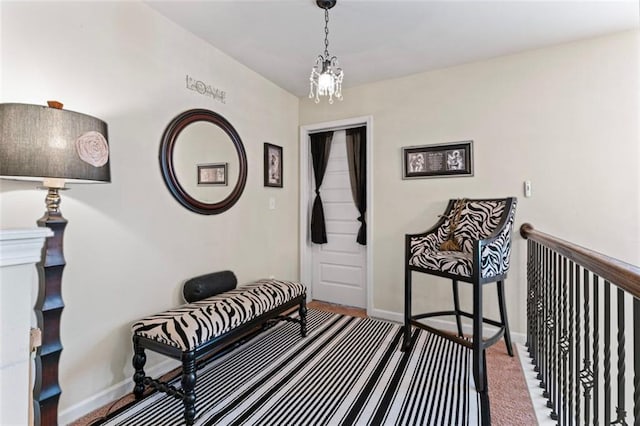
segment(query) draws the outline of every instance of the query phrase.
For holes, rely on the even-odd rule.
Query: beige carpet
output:
[[[518,355],[518,351],[514,347],[514,358],[508,356],[505,345],[501,342],[487,349],[487,364],[492,420],[492,425],[499,426],[507,426],[517,425],[522,426],[537,425],[536,417],[533,406],[526,384],[524,375]]]
[[[492,420],[492,426],[506,426],[517,425],[521,426],[536,425],[537,423],[531,400],[526,385],[524,376],[518,356],[518,352],[514,350],[514,358],[508,356],[504,343],[498,343],[487,350],[487,362]],[[70,426],[88,426],[108,413],[132,401],[132,394],[105,406],[73,422]],[[311,308],[353,316],[366,317],[364,310],[319,302],[314,301],[307,305]]]

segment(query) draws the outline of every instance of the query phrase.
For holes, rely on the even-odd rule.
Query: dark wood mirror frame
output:
[[[247,176],[247,161],[245,149],[240,137],[232,125],[222,116],[212,111],[204,109],[193,109],[181,113],[171,121],[165,130],[161,141],[159,158],[161,169],[165,183],[171,193],[178,202],[188,209],[196,213],[207,215],[218,214],[227,210],[235,204],[241,195],[245,187]],[[239,162],[239,172],[238,179],[231,193],[221,201],[214,203],[205,203],[196,199],[187,192],[179,182],[176,176],[173,159],[174,147],[182,130],[191,123],[201,121],[209,122],[219,127],[228,135],[236,150]]]

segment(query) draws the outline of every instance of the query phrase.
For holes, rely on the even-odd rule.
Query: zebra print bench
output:
[[[203,356],[221,348],[260,326],[265,327],[278,320],[294,321],[300,324],[301,335],[305,337],[307,332],[306,317],[306,289],[301,283],[267,279],[263,279],[190,303],[168,311],[147,317],[136,322],[132,325],[133,339],[134,395],[136,399],[142,398],[144,390],[147,385],[183,401],[184,409],[184,417],[187,425],[192,425],[195,419],[196,411],[195,407],[196,361]],[[144,370],[146,361],[145,348],[181,361],[182,365],[181,389],[146,376]],[[291,318],[282,314],[298,306],[299,318]],[[235,276],[231,273],[234,281],[232,287],[235,287]]]

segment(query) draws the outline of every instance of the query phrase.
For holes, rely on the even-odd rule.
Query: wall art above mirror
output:
[[[196,213],[208,215],[223,213],[235,204],[243,192],[247,177],[247,164],[246,153],[241,138],[233,126],[222,116],[212,111],[204,109],[193,109],[181,113],[170,122],[163,134],[160,147],[160,166],[165,183],[175,199],[186,208]]]

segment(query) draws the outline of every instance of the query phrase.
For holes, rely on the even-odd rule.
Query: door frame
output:
[[[372,177],[373,155],[373,116],[368,116],[357,117],[301,126],[300,131],[299,147],[300,189],[299,223],[300,249],[300,274],[301,282],[311,284],[307,296],[308,300],[312,300],[313,290],[312,264],[313,256],[309,224],[311,216],[312,206],[311,194],[312,168],[310,149],[308,142],[309,134],[320,131],[339,130],[365,125],[367,142],[366,164],[367,170],[366,182],[367,200],[367,209],[365,215],[365,220],[367,225],[366,263],[366,281],[365,285],[366,309],[368,316],[373,310],[373,198],[373,181]]]

